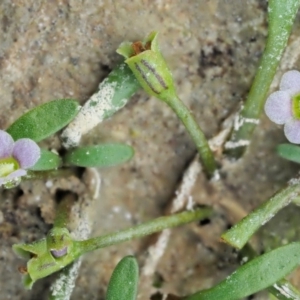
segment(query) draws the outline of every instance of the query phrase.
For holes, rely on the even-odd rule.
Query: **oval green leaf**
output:
[[[124,144],[103,144],[101,145],[89,146],[77,148],[72,150],[67,153],[64,159],[64,162],[70,165],[74,165],[84,167],[102,167],[113,166],[124,162],[128,160],[133,156],[134,152],[132,147]]]
[[[139,277],[138,270],[138,265],[136,259],[132,256],[126,256],[120,261],[114,270],[109,283],[106,296],[106,300],[135,300],[137,295],[138,277]]]
[[[280,144],[276,149],[279,156],[288,160],[298,163],[300,163],[300,147],[292,144]]]
[[[300,263],[300,242],[292,243],[269,252],[254,259],[240,267],[223,281],[210,289],[201,291],[189,296],[185,297],[184,300],[235,300],[243,298],[262,290],[272,285],[293,271]]]
[[[61,164],[61,158],[56,154],[50,151],[49,151],[42,149],[41,150],[41,156],[39,160],[37,162],[30,170],[35,171],[43,171],[57,169]]]
[[[16,140],[23,138],[29,138],[37,142],[42,140],[50,136],[65,126],[77,115],[79,109],[79,105],[76,100],[68,99],[61,99],[57,100],[54,100],[36,107],[23,115],[12,124],[6,131]]]

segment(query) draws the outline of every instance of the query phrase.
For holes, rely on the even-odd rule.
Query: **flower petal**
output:
[[[11,180],[18,177],[25,176],[27,173],[27,171],[23,169],[19,169],[15,171],[6,176],[5,179],[10,180]]]
[[[283,124],[287,121],[292,117],[292,103],[290,95],[285,91],[279,91],[272,93],[267,99],[264,107],[266,115],[268,116],[270,120],[277,124]]]
[[[31,167],[34,166],[40,157],[40,149],[38,145],[32,140],[27,138],[25,138],[16,141],[14,146],[12,155],[19,163],[21,168],[26,169]]]
[[[286,90],[291,89],[300,92],[300,72],[296,70],[292,70],[283,74],[280,84],[280,90]]]
[[[61,249],[55,250],[57,249],[51,249],[50,251],[52,255],[56,258],[62,257],[62,256],[66,255],[68,251],[68,247],[66,246]]]
[[[26,170],[22,169],[19,169],[15,171],[4,177],[0,178],[0,186],[8,181],[18,178],[22,176],[25,176],[27,174]]]
[[[288,121],[287,121],[284,127],[284,132],[286,137],[289,141],[290,142],[296,144],[300,144],[300,120],[297,120],[293,118],[292,118]]]
[[[13,149],[14,143],[14,141],[10,134],[2,130],[0,130],[0,158],[3,158],[10,157]]]

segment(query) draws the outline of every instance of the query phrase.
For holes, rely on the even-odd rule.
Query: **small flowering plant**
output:
[[[38,106],[23,115],[12,124],[6,131],[0,129],[0,186],[6,188],[10,188],[14,187],[20,183],[22,179],[44,178],[71,174],[69,166],[94,167],[101,167],[114,165],[126,161],[132,157],[133,153],[133,149],[129,146],[117,143],[96,145],[75,148],[68,151],[62,158],[56,153],[41,148],[36,143],[52,135],[72,121],[77,114],[80,108],[76,100],[68,99],[59,99]]]
[[[26,169],[33,167],[36,163],[40,157],[41,152],[39,147],[33,140],[26,138],[20,139],[15,142],[10,134],[0,129],[0,185],[4,184],[8,184],[11,182],[15,182],[19,181],[21,176],[25,176],[27,173]]]
[[[272,122],[280,125],[284,125],[284,132],[286,137],[291,144],[282,144],[277,147],[277,151],[280,156],[289,160],[300,163],[300,148],[294,144],[300,144],[300,72],[296,70],[292,70],[285,73],[282,77],[280,84],[279,90],[271,94],[267,99],[265,105],[265,112]]]
[[[280,125],[284,124],[284,132],[287,139],[292,143],[296,144],[300,144],[300,72],[296,70],[292,70],[285,73],[282,77],[280,84],[279,90],[271,94],[267,99],[265,105],[265,112],[268,117],[275,123]]]
[[[262,290],[266,289],[279,299],[300,299],[300,291],[284,278],[298,266],[300,261],[300,242],[292,242],[267,252],[258,256],[249,241],[252,235],[281,209],[293,202],[299,206],[300,185],[298,177],[289,182],[288,186],[276,194],[241,220],[221,236],[223,241],[239,250],[243,265],[216,285],[187,296],[162,295],[163,299],[179,299],[192,300],[207,299],[211,300],[218,299],[228,300],[244,298]],[[57,290],[52,290],[51,300],[68,299],[75,284],[74,269],[65,268],[85,253],[182,224],[212,216],[212,210],[200,208],[160,218],[117,232],[83,240],[76,240],[67,229],[68,224],[67,213],[62,211],[61,200],[53,228],[44,239],[27,244],[16,244],[12,247],[16,254],[27,260],[27,264],[19,269],[23,275],[25,287],[30,288],[37,280],[63,269],[63,274],[57,286],[65,295],[56,294]],[[169,105],[183,122],[195,142],[203,161],[206,172],[213,175],[216,166],[207,143],[203,134],[188,110],[179,100],[174,87],[172,76],[159,51],[155,33],[151,33],[143,42],[123,43],[118,52],[126,57],[126,62],[140,84],[150,96],[155,96]],[[249,97],[239,119],[243,124],[235,127],[232,134],[235,148],[239,149],[247,145],[261,112],[266,95],[278,65],[279,59],[286,45],[293,21],[300,6],[300,0],[269,0],[268,5],[269,26],[267,46]],[[44,106],[24,116],[7,130],[15,141],[3,157],[2,175],[4,183],[15,172],[26,169],[15,149],[16,145],[26,138],[36,142],[61,128],[64,122],[60,123],[61,114],[69,119],[76,114],[77,108],[76,104],[65,100],[54,105],[53,110],[46,110]],[[290,71],[283,76],[280,86],[280,91],[273,93],[267,100],[265,110],[270,119],[278,124],[284,124],[285,135],[291,143],[300,144],[300,77],[298,71]],[[96,145],[69,150],[62,160],[52,158],[49,151],[41,150],[39,160],[30,169],[35,171],[52,170],[63,165],[94,166],[114,164],[129,156],[130,148],[116,146]],[[127,256],[118,264],[111,277],[106,296],[106,300],[135,300],[137,295],[138,277],[138,266],[134,257]],[[282,152],[300,160],[300,147],[288,144],[288,148],[281,147]],[[120,97],[119,105],[114,106],[112,110],[108,110],[96,118],[101,120],[123,105]],[[95,96],[87,105],[95,111],[100,111]],[[75,138],[69,140],[77,142],[81,138],[79,133]],[[71,109],[62,109],[63,104],[70,104]],[[26,155],[31,155],[33,151],[25,151]],[[83,115],[89,115],[85,110]]]

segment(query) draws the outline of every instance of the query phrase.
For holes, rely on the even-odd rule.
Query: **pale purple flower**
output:
[[[11,136],[11,135],[4,131],[0,129],[0,186],[5,183],[10,181],[15,180],[22,176],[26,175],[26,169],[30,168],[35,165],[40,157],[40,149],[38,145],[32,140],[27,138],[20,139],[15,142]]]
[[[300,72],[296,70],[292,70],[285,73],[282,77],[280,84],[279,90],[271,94],[267,99],[265,105],[265,112],[268,117],[275,123],[280,125],[284,124],[284,132],[287,139],[292,143],[296,144],[300,144]]]
[[[61,249],[55,250],[57,249],[51,249],[50,251],[52,255],[56,258],[58,258],[66,255],[68,251],[68,247],[66,246]]]

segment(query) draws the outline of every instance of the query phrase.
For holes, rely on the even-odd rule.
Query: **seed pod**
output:
[[[118,49],[117,52],[125,57],[125,61],[136,77],[140,84],[149,95],[154,96],[163,101],[168,102],[176,96],[176,91],[175,89],[172,75],[160,51],[157,40],[157,32],[153,32],[142,42],[138,41],[133,43],[127,42],[123,42]]]

